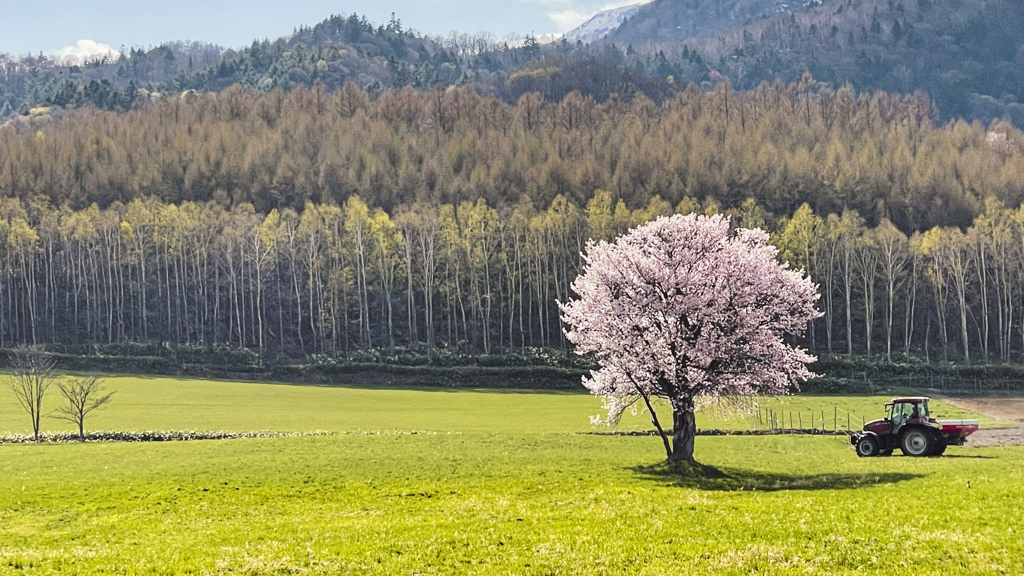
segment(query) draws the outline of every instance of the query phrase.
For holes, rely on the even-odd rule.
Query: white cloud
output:
[[[87,59],[92,57],[105,55],[109,53],[117,53],[109,44],[99,43],[90,39],[80,39],[73,45],[66,46],[54,52],[53,55],[59,59],[72,58],[83,59]]]
[[[559,32],[566,32],[573,29],[582,24],[598,13],[608,10],[626,6],[649,3],[654,0],[515,0],[520,3],[538,5],[547,9],[545,14],[552,22]]]
[[[599,9],[599,11],[604,11],[622,7],[643,4],[647,4],[653,2],[653,0],[612,0],[604,3]]]
[[[554,23],[559,32],[566,32],[575,28],[589,19],[593,15],[586,12],[571,9],[567,10],[547,13],[548,18]]]
[[[579,4],[576,0],[517,0],[518,3],[535,4],[545,6],[551,8],[562,8]]]

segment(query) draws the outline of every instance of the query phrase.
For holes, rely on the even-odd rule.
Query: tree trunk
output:
[[[672,452],[669,458],[670,462],[677,462],[696,463],[693,456],[696,431],[695,414],[692,399],[680,399],[672,402],[673,408],[673,443]]]

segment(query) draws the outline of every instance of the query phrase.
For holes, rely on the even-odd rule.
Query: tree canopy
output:
[[[730,234],[729,218],[691,214],[662,217],[637,228],[611,242],[587,243],[583,271],[571,286],[578,297],[561,306],[567,336],[579,354],[594,353],[600,366],[583,384],[594,393],[605,398],[611,420],[639,399],[644,401],[662,437],[669,460],[693,462],[696,408],[700,403],[725,396],[786,393],[791,384],[813,376],[805,366],[815,358],[784,339],[801,333],[816,315],[817,287],[800,271],[791,270],[777,260],[778,249],[768,244],[768,234],[758,229],[740,229]],[[667,400],[673,411],[673,440],[671,447],[652,405],[652,397]]]

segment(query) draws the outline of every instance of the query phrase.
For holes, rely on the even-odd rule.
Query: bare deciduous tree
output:
[[[58,386],[67,403],[56,410],[56,417],[76,424],[78,428],[80,441],[85,442],[84,421],[87,415],[110,401],[113,392],[107,393],[101,380],[94,376],[90,376],[59,383]]]
[[[34,440],[38,441],[43,399],[47,390],[56,376],[54,369],[54,360],[42,347],[18,347],[11,352],[11,366],[14,372],[8,378],[8,386],[16,397],[20,405],[31,418]]]

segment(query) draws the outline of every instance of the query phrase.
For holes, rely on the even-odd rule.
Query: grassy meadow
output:
[[[115,399],[88,422],[90,428],[122,430],[154,429],[332,431],[331,436],[135,444],[0,445],[0,573],[44,574],[891,574],[894,570],[946,574],[1005,574],[1017,571],[1024,549],[1019,527],[1024,525],[1024,448],[950,449],[944,458],[857,458],[842,436],[734,436],[697,438],[697,458],[709,467],[683,474],[663,466],[661,442],[655,437],[592,435],[589,417],[600,413],[600,402],[587,394],[474,390],[402,390],[120,377],[107,380]],[[837,405],[868,418],[880,416],[885,397],[802,396],[771,402],[782,410],[828,411]],[[28,421],[0,390],[0,431],[24,433]],[[699,418],[700,427],[759,428],[756,414],[745,418]],[[645,417],[628,416],[622,428],[648,429]],[[61,421],[46,419],[44,429],[68,429]],[[959,416],[952,409],[935,405],[940,413]]]

